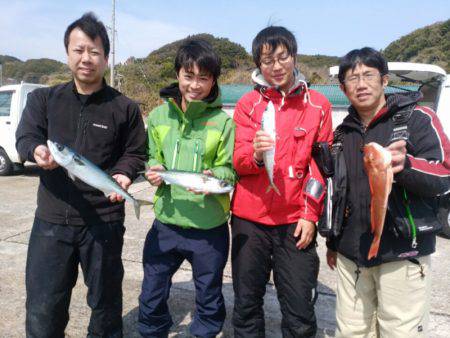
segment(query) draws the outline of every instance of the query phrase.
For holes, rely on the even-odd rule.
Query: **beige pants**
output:
[[[429,319],[430,297],[430,256],[418,258],[420,266],[407,260],[396,262],[387,263],[371,268],[361,268],[357,283],[356,264],[338,253],[337,262],[338,279],[337,290],[336,317],[337,321],[336,337],[354,338],[363,337],[407,338],[420,337],[428,337],[427,328]],[[424,271],[421,273],[421,265]]]

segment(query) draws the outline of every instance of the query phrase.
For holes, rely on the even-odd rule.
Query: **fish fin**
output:
[[[76,178],[72,173],[68,171],[68,175],[75,183]]]
[[[272,184],[272,187],[275,192],[280,196],[281,196],[281,194],[278,188],[275,184]]]
[[[379,238],[378,240],[376,240],[374,239],[371,245],[369,250],[368,257],[367,259],[369,260],[376,257],[378,253],[380,242]]]
[[[144,200],[137,200],[135,199],[133,203],[134,204],[135,214],[137,219],[139,220],[140,218],[140,209],[142,205],[153,205],[153,202],[148,201]]]
[[[278,188],[275,184],[271,184],[267,187],[266,192],[267,193],[273,189],[280,197],[281,195],[281,194]]]

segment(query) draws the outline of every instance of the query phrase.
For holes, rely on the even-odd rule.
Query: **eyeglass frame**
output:
[[[360,80],[362,79],[364,83],[373,83],[379,75],[380,79],[387,74],[382,75],[380,72],[374,73],[376,74],[370,73],[366,74],[356,75],[349,76],[349,78],[343,80],[344,83],[350,85],[350,86],[354,86],[359,83]]]
[[[285,52],[286,54],[286,56],[282,54],[275,58],[273,58],[269,61],[271,62],[264,62],[261,58],[260,62],[260,66],[267,67],[265,68],[270,68],[274,66],[277,61],[280,65],[284,65],[287,64],[290,60],[290,58],[293,58],[293,55],[292,55],[287,52]]]

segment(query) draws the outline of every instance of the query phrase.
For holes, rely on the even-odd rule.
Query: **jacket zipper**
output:
[[[83,120],[83,113],[85,105],[83,103],[81,106],[77,124],[77,131],[75,143],[75,148],[81,155],[81,144],[80,144],[83,140],[83,135],[85,131],[84,129]],[[65,219],[67,226],[69,223],[70,216],[69,214],[69,210],[67,207],[65,214]],[[81,140],[79,140],[80,136],[81,133]],[[68,195],[69,199],[70,199],[70,194]],[[80,134],[80,130],[81,128],[81,132]]]
[[[197,170],[198,153],[199,147],[198,140],[196,140],[195,145],[194,157],[193,166],[193,170],[191,171],[195,172],[197,171],[196,168]]]
[[[179,151],[179,138],[177,138],[175,146],[173,153],[171,169],[174,170],[175,168],[176,161],[177,155]]]

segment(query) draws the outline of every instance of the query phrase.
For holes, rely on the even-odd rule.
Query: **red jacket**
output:
[[[238,101],[234,114],[234,120],[236,124],[235,150],[233,157],[234,167],[239,177],[232,200],[232,211],[234,215],[255,222],[272,226],[297,222],[301,218],[316,222],[321,214],[325,187],[324,181],[311,155],[312,146],[314,142],[332,142],[331,103],[321,94],[312,90],[307,90],[305,82],[297,80],[297,84],[284,99],[281,93],[274,88],[261,86],[245,95]],[[253,141],[255,134],[261,127],[262,115],[270,99],[276,110],[276,130],[277,136],[275,152],[274,182],[281,192],[281,197],[273,190],[266,192],[269,182],[265,167],[258,167],[253,157]],[[311,178],[319,182],[321,186],[321,192],[313,195],[309,194],[306,187],[308,182]]]

